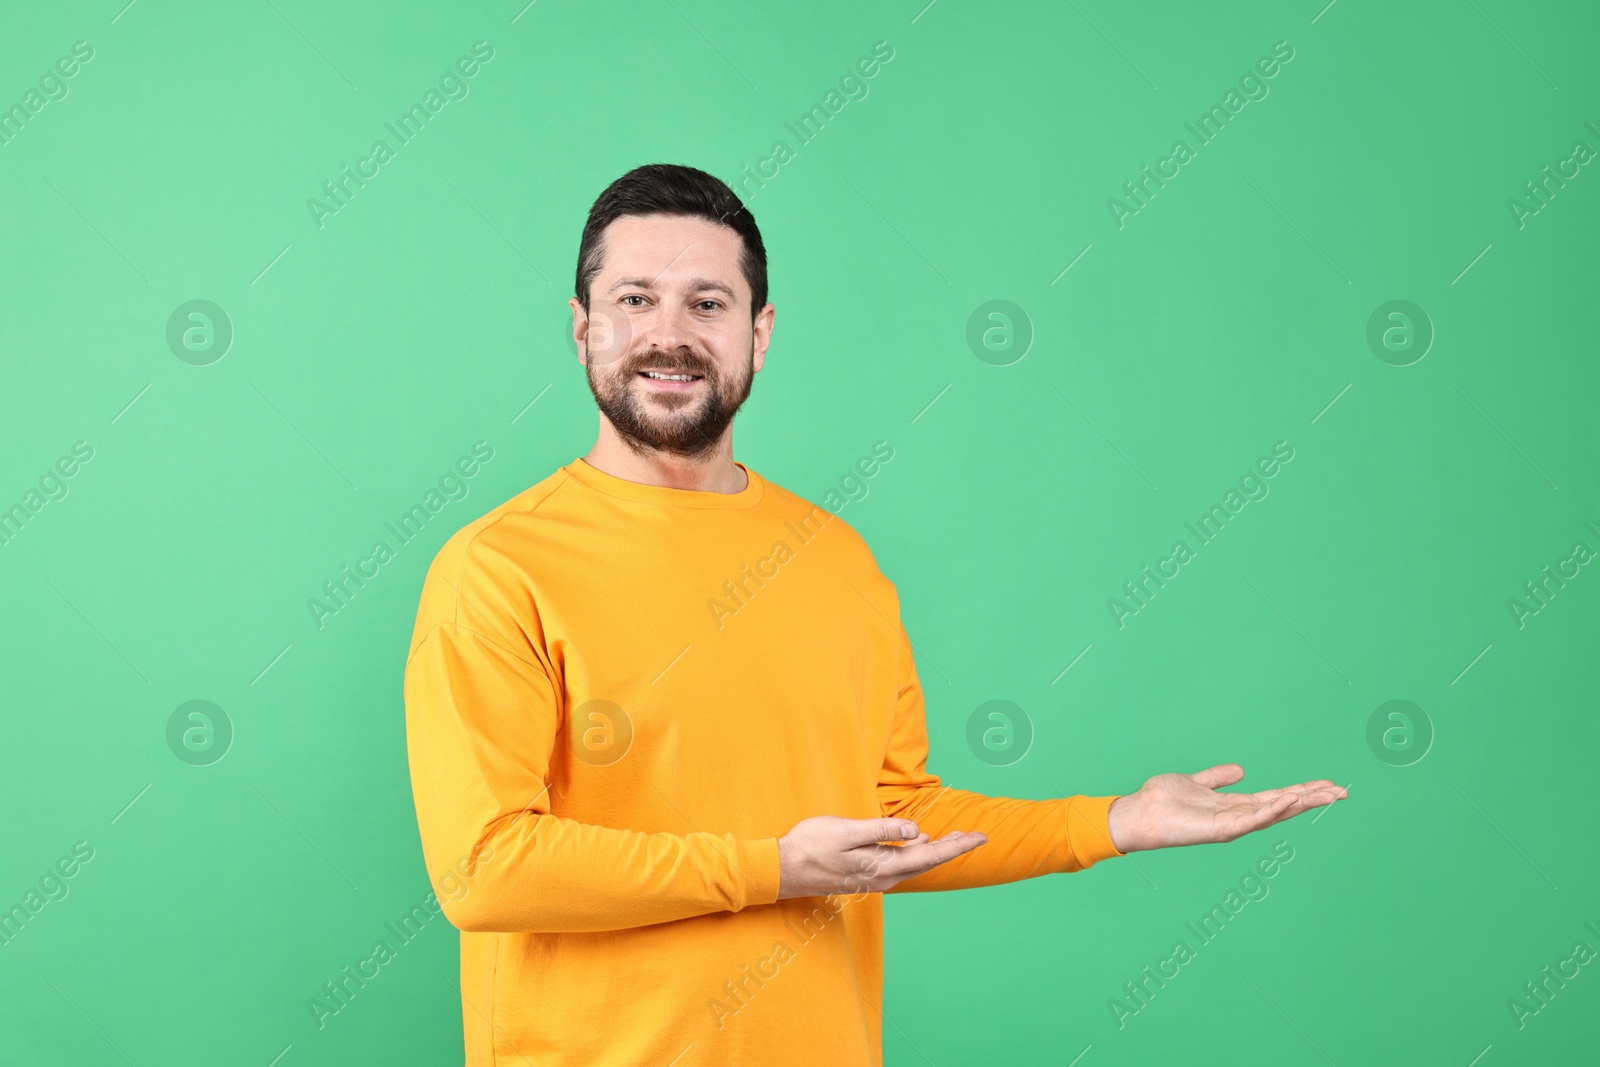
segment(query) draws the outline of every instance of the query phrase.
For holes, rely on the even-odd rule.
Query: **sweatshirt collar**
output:
[[[758,474],[743,464],[734,461],[747,475],[747,486],[736,493],[689,490],[645,484],[621,478],[600,470],[579,457],[563,469],[583,485],[607,495],[639,503],[663,506],[703,509],[743,509],[752,507],[762,499],[765,484]]]

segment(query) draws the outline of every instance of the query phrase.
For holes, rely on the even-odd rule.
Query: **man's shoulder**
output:
[[[434,567],[442,563],[455,568],[481,562],[486,554],[492,555],[497,542],[508,526],[513,526],[523,521],[537,518],[549,509],[552,499],[572,479],[565,467],[559,467],[539,482],[519,492],[455,531],[444,543],[435,555]]]
[[[859,557],[876,570],[876,560],[867,542],[857,529],[835,511],[791,491],[763,476],[769,499],[763,502],[777,518],[782,518],[798,537],[808,540],[814,534],[823,530],[828,531],[830,540],[846,552]]]
[[[522,584],[516,573],[520,554],[514,545],[529,521],[536,522],[550,510],[551,502],[572,477],[563,466],[453,532],[434,555],[424,578],[412,641],[412,649],[432,627],[442,622],[458,622],[464,615],[498,615],[515,596],[514,590]]]

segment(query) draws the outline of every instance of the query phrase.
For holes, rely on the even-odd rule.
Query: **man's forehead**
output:
[[[730,282],[741,277],[740,259],[743,249],[742,238],[731,228],[694,216],[649,215],[645,216],[621,216],[608,225],[604,234],[605,255],[601,274],[609,279],[619,275],[645,274],[661,286],[678,284],[687,280],[709,278]]]

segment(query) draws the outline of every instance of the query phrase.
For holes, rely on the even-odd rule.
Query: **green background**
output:
[[[0,106],[10,107],[80,39],[95,55],[0,151],[0,507],[20,503],[77,440],[94,455],[0,552],[5,691],[0,907],[19,902],[78,840],[95,854],[0,952],[0,1063],[459,1063],[456,934],[439,917],[320,1031],[306,1002],[427,894],[405,761],[401,672],[424,569],[448,534],[589,449],[598,417],[565,333],[578,236],[589,204],[613,178],[646,161],[693,164],[732,182],[787,141],[793,157],[748,198],[770,253],[775,341],[735,434],[738,459],[816,501],[881,439],[896,453],[843,511],[899,587],[927,695],[934,770],[959,787],[1023,797],[1131,792],[1150,774],[1239,761],[1255,790],[1323,776],[1351,786],[1348,801],[1227,845],[1135,855],[1079,874],[966,892],[888,898],[885,1052],[889,1064],[1554,1064],[1592,1060],[1600,1032],[1600,966],[1589,965],[1520,1029],[1507,1002],[1600,925],[1600,869],[1593,843],[1598,576],[1587,566],[1520,628],[1507,602],[1581,540],[1600,548],[1593,325],[1600,176],[1590,163],[1520,228],[1506,202],[1581,141],[1600,149],[1596,9],[1573,3],[1108,4],[824,3],[782,9],[692,0],[621,5],[197,3],[7,5],[0,43]],[[319,630],[305,605],[479,441],[495,456],[409,545]],[[481,39],[495,58],[320,229],[306,204]],[[1107,604],[1281,440],[1295,459],[1120,629]],[[1107,1002],[1158,960],[1280,840],[1295,858],[1139,1012],[1119,1027]],[[996,698],[1024,708],[1036,736],[1023,759],[994,767],[967,748],[967,716]],[[1367,346],[1368,317],[1396,298],[1420,305],[1437,335],[1422,360],[1395,367]],[[168,718],[195,698],[221,707],[235,735],[223,760],[194,767],[167,746]],[[166,344],[168,317],[196,298],[220,305],[235,333],[223,359],[192,366]],[[1436,735],[1421,761],[1396,767],[1367,744],[1368,717],[1393,698],[1415,702]],[[981,359],[966,342],[969,317],[990,299],[1019,305],[1034,336],[1025,356]],[[1210,145],[1185,130],[1281,40],[1295,54]],[[881,40],[895,55],[809,144],[787,129]],[[1196,157],[1120,228],[1106,202],[1182,137]]]

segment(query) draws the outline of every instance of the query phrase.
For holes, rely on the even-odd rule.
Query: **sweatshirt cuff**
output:
[[[1093,797],[1076,796],[1067,798],[1067,827],[1069,846],[1080,870],[1086,869],[1101,860],[1126,855],[1113,844],[1109,829],[1109,808],[1118,796]]]
[[[779,862],[778,839],[774,838],[735,840],[736,879],[744,892],[743,907],[777,902],[779,890]]]

